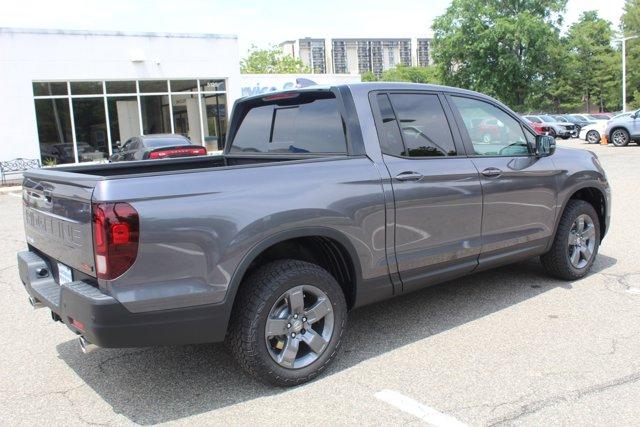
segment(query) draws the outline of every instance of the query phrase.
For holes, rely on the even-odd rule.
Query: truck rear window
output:
[[[343,154],[347,152],[344,123],[338,109],[338,102],[332,92],[315,92],[313,93],[300,93],[288,98],[271,100],[268,96],[246,108],[230,148],[231,153],[276,153],[327,154],[336,153]]]

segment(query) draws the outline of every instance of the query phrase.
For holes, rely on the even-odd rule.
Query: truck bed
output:
[[[148,160],[111,163],[67,166],[30,171],[25,175],[32,178],[52,178],[66,176],[70,173],[92,177],[117,179],[133,175],[154,174],[186,171],[193,170],[236,166],[306,159],[327,156],[279,156],[269,155],[241,156],[218,155],[212,156],[189,157],[147,161]]]

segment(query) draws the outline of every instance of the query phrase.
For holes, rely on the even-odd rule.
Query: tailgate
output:
[[[25,232],[27,243],[44,254],[75,269],[95,277],[95,264],[93,252],[91,217],[91,200],[93,189],[93,183],[84,182],[80,183],[61,182],[57,179],[47,180],[45,172],[40,172],[38,176],[30,177],[26,173],[23,185],[23,197]]]

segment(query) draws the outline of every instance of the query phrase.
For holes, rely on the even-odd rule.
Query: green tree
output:
[[[260,49],[252,44],[249,54],[246,58],[242,59],[240,65],[241,73],[270,74],[301,73],[306,73],[310,72],[309,68],[304,65],[301,60],[293,58],[292,56],[284,54],[277,46],[272,46],[267,49]]]
[[[570,60],[567,64],[574,72],[571,78],[574,88],[579,91],[584,110],[589,112],[594,104],[602,111],[617,103],[609,89],[615,87],[614,79],[618,75],[613,71],[616,53],[612,47],[612,41],[613,31],[609,22],[599,17],[596,11],[588,11],[583,13],[578,22],[571,26],[567,35],[566,44],[570,51]]]
[[[514,108],[523,110],[529,97],[539,93],[541,84],[553,73],[552,54],[559,41],[559,27],[561,23],[561,13],[566,5],[566,0],[453,0],[446,12],[434,21],[434,48],[433,55],[443,83],[485,92],[498,98]]]
[[[361,75],[361,80],[364,82],[372,82],[379,81],[379,80],[373,72],[369,71],[367,71]]]
[[[393,82],[391,81],[402,82],[425,83],[439,84],[440,82],[438,71],[435,67],[411,67],[399,65],[397,67],[384,71],[380,79],[382,81]]]
[[[627,49],[627,82],[628,108],[640,108],[640,39],[627,40],[626,51]],[[626,0],[623,14],[621,20],[621,29],[624,36],[640,35],[640,0]],[[620,56],[617,60],[620,61]]]

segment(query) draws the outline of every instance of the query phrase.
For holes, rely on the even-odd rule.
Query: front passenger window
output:
[[[519,122],[502,110],[486,102],[465,97],[453,96],[453,102],[461,116],[476,155],[489,156],[525,156],[530,154],[529,145],[522,128]]]

